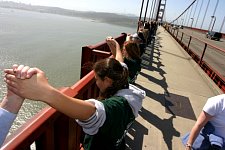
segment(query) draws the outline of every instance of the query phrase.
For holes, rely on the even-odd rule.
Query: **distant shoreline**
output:
[[[29,5],[21,3],[18,3],[6,1],[1,1],[0,3],[0,7],[4,8],[8,8],[24,10],[37,12],[44,13],[56,14],[61,15],[74,17],[78,17],[90,19],[94,21],[97,21],[125,27],[129,27],[134,28],[137,26],[137,22],[138,18],[134,16],[129,16],[121,15],[113,13],[94,12],[90,12],[71,10],[55,7],[39,6],[37,6]]]

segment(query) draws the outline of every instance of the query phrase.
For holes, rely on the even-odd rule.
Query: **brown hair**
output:
[[[104,80],[105,77],[112,79],[112,86],[108,87],[105,91],[104,93],[100,93],[100,98],[98,99],[103,99],[108,98],[114,95],[118,90],[127,88],[129,87],[128,80],[128,70],[120,64],[120,62],[113,58],[106,58],[95,63],[93,67],[94,71],[101,79],[102,80]]]
[[[128,54],[129,58],[137,60],[141,59],[140,56],[140,50],[138,44],[133,41],[128,41],[124,43],[124,47],[123,47],[126,51]]]

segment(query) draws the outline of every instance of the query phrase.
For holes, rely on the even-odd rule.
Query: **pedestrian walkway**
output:
[[[148,46],[143,58],[142,65],[142,69],[136,81],[136,85],[146,91],[146,97],[143,103],[143,107],[140,112],[138,117],[130,130],[126,138],[127,142],[127,149],[138,150],[183,150],[184,148],[180,139],[185,133],[190,131],[202,109],[207,99],[207,98],[223,93],[201,69],[170,35],[164,28],[159,27],[154,41]]]

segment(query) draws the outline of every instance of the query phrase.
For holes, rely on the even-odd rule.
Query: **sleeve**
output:
[[[127,69],[128,71],[128,66],[125,64],[127,63],[121,62],[120,63],[122,66],[123,67]]]
[[[215,96],[208,99],[204,107],[203,106],[203,111],[207,113],[212,116],[214,116],[221,112],[222,111],[224,106],[223,104],[224,98],[220,95],[216,96]]]
[[[14,114],[2,108],[0,108],[0,148],[3,143],[5,139],[12,124],[16,117],[16,114]]]
[[[106,115],[105,110],[103,103],[97,100],[93,99],[91,99],[87,100],[87,101],[95,105],[96,109],[96,112],[88,119],[84,121],[78,120],[76,120],[79,125],[82,126],[83,130],[86,134],[93,135],[97,133],[99,129],[104,123],[106,119]]]

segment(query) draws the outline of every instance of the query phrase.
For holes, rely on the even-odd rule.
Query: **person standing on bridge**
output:
[[[129,83],[134,84],[137,77],[137,76],[141,70],[141,63],[140,50],[137,43],[132,40],[128,41],[126,41],[123,45],[123,47],[122,52],[118,43],[115,39],[110,36],[106,38],[106,42],[108,45],[115,59],[122,63],[124,63],[127,65],[129,73],[129,79],[128,77]]]
[[[190,133],[191,134],[186,134],[182,139],[182,140],[185,145],[186,150],[193,150],[197,149],[201,150],[205,149],[214,150],[225,150],[225,94],[222,94],[217,96],[209,98],[203,108],[203,110],[197,120]]]
[[[97,85],[100,91],[100,95],[98,99],[83,100],[67,96],[56,89],[49,84],[44,72],[36,68],[31,68],[26,72],[33,72],[29,70],[32,70],[37,73],[29,79],[21,80],[25,78],[21,71],[17,71],[14,73],[12,69],[6,69],[6,81],[8,88],[19,96],[33,100],[38,100],[46,103],[61,112],[75,119],[82,127],[84,132],[86,133],[83,144],[85,150],[94,149],[106,149],[111,150],[118,149],[125,150],[125,132],[130,126],[134,120],[142,106],[142,101],[145,96],[145,92],[133,85],[128,85],[128,72],[126,64],[120,62],[113,58],[106,58],[95,63],[93,68]]]

